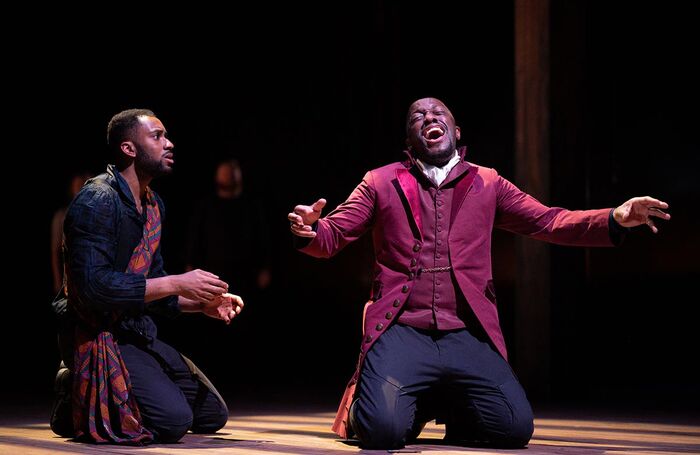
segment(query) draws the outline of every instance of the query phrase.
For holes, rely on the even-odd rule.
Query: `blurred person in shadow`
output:
[[[268,230],[261,204],[244,190],[243,172],[239,161],[235,159],[225,159],[218,162],[214,176],[215,194],[198,202],[193,211],[189,227],[187,246],[185,257],[186,270],[201,268],[208,270],[215,270],[222,280],[227,281],[238,294],[245,295],[249,304],[264,290],[271,285]]]
[[[198,312],[228,323],[241,311],[243,303],[240,297],[228,293],[228,284],[212,273],[197,269],[177,276],[165,273],[160,244],[162,223],[165,217],[163,201],[149,186],[153,179],[170,174],[174,163],[173,145],[161,120],[150,110],[130,109],[116,114],[107,125],[107,140],[115,163],[108,166],[106,172],[91,179],[84,185],[67,210],[64,226],[66,260],[64,293],[54,304],[60,322],[59,343],[65,368],[56,376],[59,393],[52,413],[51,426],[56,433],[87,442],[138,445],[153,442],[170,443],[179,441],[187,431],[213,433],[226,425],[228,408],[216,389],[193,363],[159,338],[151,314],[176,316],[184,312]],[[72,381],[70,393],[60,387]],[[70,416],[71,425],[66,422],[65,415]]]
[[[51,225],[50,246],[53,292],[57,293],[60,289],[62,285],[63,273],[63,257],[62,253],[63,233],[63,223],[68,205],[68,203],[55,211],[52,218]],[[87,179],[92,176],[86,171],[79,171],[71,174],[68,184],[67,198],[69,203],[75,197]]]

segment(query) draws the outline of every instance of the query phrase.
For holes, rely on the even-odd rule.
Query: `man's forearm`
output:
[[[176,276],[172,275],[156,278],[151,278],[146,280],[146,285],[144,301],[149,302],[163,298],[172,295],[179,295],[180,289]]]
[[[180,296],[178,302],[179,307],[182,312],[198,312],[202,311],[203,306],[202,302],[197,301]]]

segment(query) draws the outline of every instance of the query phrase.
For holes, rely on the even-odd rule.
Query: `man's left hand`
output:
[[[672,217],[663,211],[669,207],[667,203],[651,197],[647,196],[643,197],[636,197],[631,199],[614,209],[613,216],[616,222],[624,227],[633,227],[645,224],[656,234],[658,230],[652,217],[668,220]]]
[[[230,293],[223,293],[210,302],[203,303],[202,310],[203,313],[210,317],[223,320],[228,325],[234,317],[242,311],[244,303],[241,297]]]

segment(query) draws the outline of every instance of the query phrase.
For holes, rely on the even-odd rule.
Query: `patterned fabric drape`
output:
[[[76,349],[74,359],[76,369],[73,386],[73,423],[77,438],[99,443],[113,443],[137,445],[147,444],[153,441],[153,434],[143,426],[141,416],[135,399],[131,392],[131,381],[110,328],[120,320],[119,310],[110,314],[106,326],[96,315],[74,306],[82,323],[77,325],[75,336]],[[147,216],[142,240],[133,252],[126,273],[139,273],[147,276],[152,260],[152,255],[159,245],[161,233],[160,211],[152,191],[147,187],[146,194],[146,206]],[[70,279],[67,288],[70,290]]]

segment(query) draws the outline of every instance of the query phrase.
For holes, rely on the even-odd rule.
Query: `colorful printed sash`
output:
[[[153,434],[143,426],[141,416],[132,391],[128,372],[121,357],[119,348],[110,330],[101,324],[97,316],[79,308],[75,308],[82,322],[93,330],[80,325],[76,326],[75,341],[76,349],[74,358],[76,371],[74,376],[73,391],[73,423],[77,438],[99,443],[113,443],[137,445],[147,444],[153,441]],[[159,245],[161,233],[160,211],[152,191],[146,188],[146,208],[147,214],[143,238],[133,252],[126,272],[147,275],[152,259],[152,255]],[[119,320],[121,315],[119,311],[114,311],[109,317],[108,327],[114,326]]]

